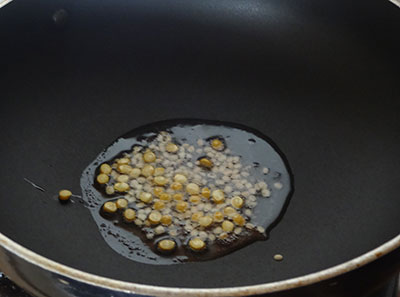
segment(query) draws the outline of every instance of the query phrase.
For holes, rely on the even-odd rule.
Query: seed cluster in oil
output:
[[[231,151],[222,137],[215,136],[205,139],[198,139],[196,143],[177,143],[168,132],[161,132],[146,146],[134,146],[131,151],[99,166],[95,181],[110,199],[102,205],[101,211],[103,215],[120,215],[126,224],[131,224],[141,230],[148,240],[156,243],[157,250],[161,253],[173,253],[177,245],[177,237],[189,249],[195,252],[204,251],[216,241],[234,241],[247,230],[264,233],[265,229],[252,223],[253,211],[257,204],[257,200],[267,198],[271,195],[272,188],[263,180],[255,180],[250,175],[251,165],[242,164],[240,156]],[[281,190],[282,184],[278,183],[273,185],[274,190]],[[259,168],[265,176],[269,172],[269,168]]]

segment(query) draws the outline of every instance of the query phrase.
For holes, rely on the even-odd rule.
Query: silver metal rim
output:
[[[0,0],[0,8],[1,8],[12,1],[13,0]]]
[[[281,291],[312,284],[323,281],[353,270],[365,265],[383,256],[400,247],[400,234],[382,245],[362,255],[351,260],[318,272],[280,281],[256,285],[225,288],[200,289],[188,288],[164,287],[158,286],[137,284],[137,283],[115,280],[84,272],[56,262],[37,254],[22,246],[0,233],[0,245],[13,254],[32,264],[57,274],[82,282],[92,285],[118,291],[145,295],[158,296],[183,296],[187,297],[194,296],[246,296]]]
[[[400,0],[388,0],[397,6],[400,7]]]

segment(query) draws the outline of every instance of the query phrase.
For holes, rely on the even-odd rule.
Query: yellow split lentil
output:
[[[117,208],[120,209],[126,208],[128,205],[128,201],[125,199],[121,198],[117,200],[116,203]]]
[[[225,196],[223,191],[221,190],[214,190],[212,193],[212,198],[214,202],[220,204],[218,203],[222,203],[225,199]]]
[[[233,231],[234,225],[232,222],[226,220],[222,222],[222,227],[223,231],[227,232],[231,232]]]
[[[192,250],[199,251],[203,250],[206,246],[205,242],[199,238],[194,238],[189,241],[189,245]]]
[[[123,182],[118,182],[114,185],[114,189],[119,192],[124,192],[128,191],[130,187],[129,186],[127,183]]]
[[[174,249],[176,245],[174,241],[173,240],[165,239],[158,242],[158,248],[163,251],[170,251]]]
[[[166,148],[166,151],[170,153],[176,153],[179,149],[179,148],[176,144],[172,143],[168,143],[165,148]]]
[[[174,181],[177,182],[182,183],[180,184],[185,184],[187,181],[187,177],[185,175],[181,174],[176,174],[174,177]]]
[[[148,163],[154,162],[156,160],[156,156],[152,151],[148,151],[146,152],[145,152],[143,156],[143,160]]]
[[[100,166],[100,171],[101,173],[109,175],[112,171],[112,170],[111,166],[105,163]]]
[[[59,198],[61,201],[65,201],[69,200],[72,195],[72,192],[68,190],[62,190],[60,191],[59,192]]]
[[[148,220],[149,220],[151,224],[156,224],[160,223],[162,216],[162,214],[158,211],[152,211],[149,215]]]
[[[163,215],[161,218],[160,222],[164,225],[168,226],[169,225],[172,223],[172,216],[170,215]]]
[[[135,210],[129,208],[127,209],[123,212],[123,217],[126,222],[132,222],[134,221],[136,217],[136,213]]]
[[[241,198],[242,197],[236,196],[232,198],[231,201],[232,206],[236,208],[242,208],[244,203],[243,199]]]
[[[152,175],[153,175],[153,174],[155,170],[153,166],[148,164],[146,165],[142,168],[141,173],[143,176],[148,177]]]
[[[203,167],[210,169],[213,167],[213,163],[210,159],[206,158],[201,158],[199,161],[200,165]]]
[[[218,139],[213,139],[211,142],[211,147],[216,150],[219,151],[220,151],[224,149],[224,145],[222,141]]]
[[[205,187],[203,189],[202,187],[201,194],[202,196],[208,199],[209,198],[210,198],[211,193],[209,188]]]
[[[188,203],[183,201],[178,201],[176,204],[176,210],[180,212],[185,212],[188,206]]]
[[[200,189],[198,185],[194,183],[189,183],[186,187],[187,194],[188,192],[190,195],[194,195],[199,194]]]
[[[118,171],[123,174],[129,174],[132,170],[133,169],[130,165],[124,164],[120,165],[117,168]]]
[[[151,194],[146,192],[142,192],[139,197],[140,200],[145,203],[150,203],[152,200],[152,196]]]
[[[97,182],[100,184],[104,184],[108,183],[109,179],[109,176],[103,173],[102,173],[98,175],[97,178]]]
[[[115,213],[117,211],[117,207],[115,203],[113,202],[106,202],[103,206],[103,211],[109,213]]]

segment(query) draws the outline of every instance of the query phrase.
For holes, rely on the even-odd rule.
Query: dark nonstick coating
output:
[[[400,48],[399,43],[400,11],[386,1],[321,1],[277,0],[255,1],[121,0],[45,1],[37,2],[18,0],[0,10],[0,90],[1,102],[0,231],[19,243],[49,258],[82,270],[113,278],[147,284],[189,287],[220,287],[255,284],[284,279],[320,270],[353,258],[385,242],[399,233],[400,189]],[[296,189],[283,220],[273,229],[269,240],[255,243],[230,255],[213,261],[161,267],[141,264],[130,261],[111,250],[101,237],[87,209],[79,203],[62,206],[55,197],[59,189],[68,188],[79,195],[81,172],[99,152],[117,137],[135,127],[154,121],[180,117],[216,119],[240,123],[257,129],[272,138],[286,155],[294,174]],[[284,262],[274,262],[272,256],[278,252],[285,256]],[[45,192],[33,188],[24,177],[43,187]]]

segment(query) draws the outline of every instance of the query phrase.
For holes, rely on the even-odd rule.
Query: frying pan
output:
[[[400,179],[400,10],[390,2],[373,0],[337,1],[268,0],[230,1],[132,0],[33,1],[17,0],[0,9],[1,159],[0,174],[0,266],[11,278],[37,296],[131,296],[135,295],[212,296],[270,294],[274,296],[363,296],[381,285],[400,268],[399,235]],[[257,242],[226,256],[210,261],[168,266],[147,265],[130,261],[116,253],[104,242],[87,209],[79,202],[62,205],[56,199],[57,191],[66,187],[79,196],[81,171],[119,135],[144,124],[171,118],[193,118],[216,119],[247,125],[271,137],[284,153],[294,173],[295,190],[283,219],[272,229],[269,240]],[[284,254],[284,262],[275,262],[272,258],[277,253]]]

